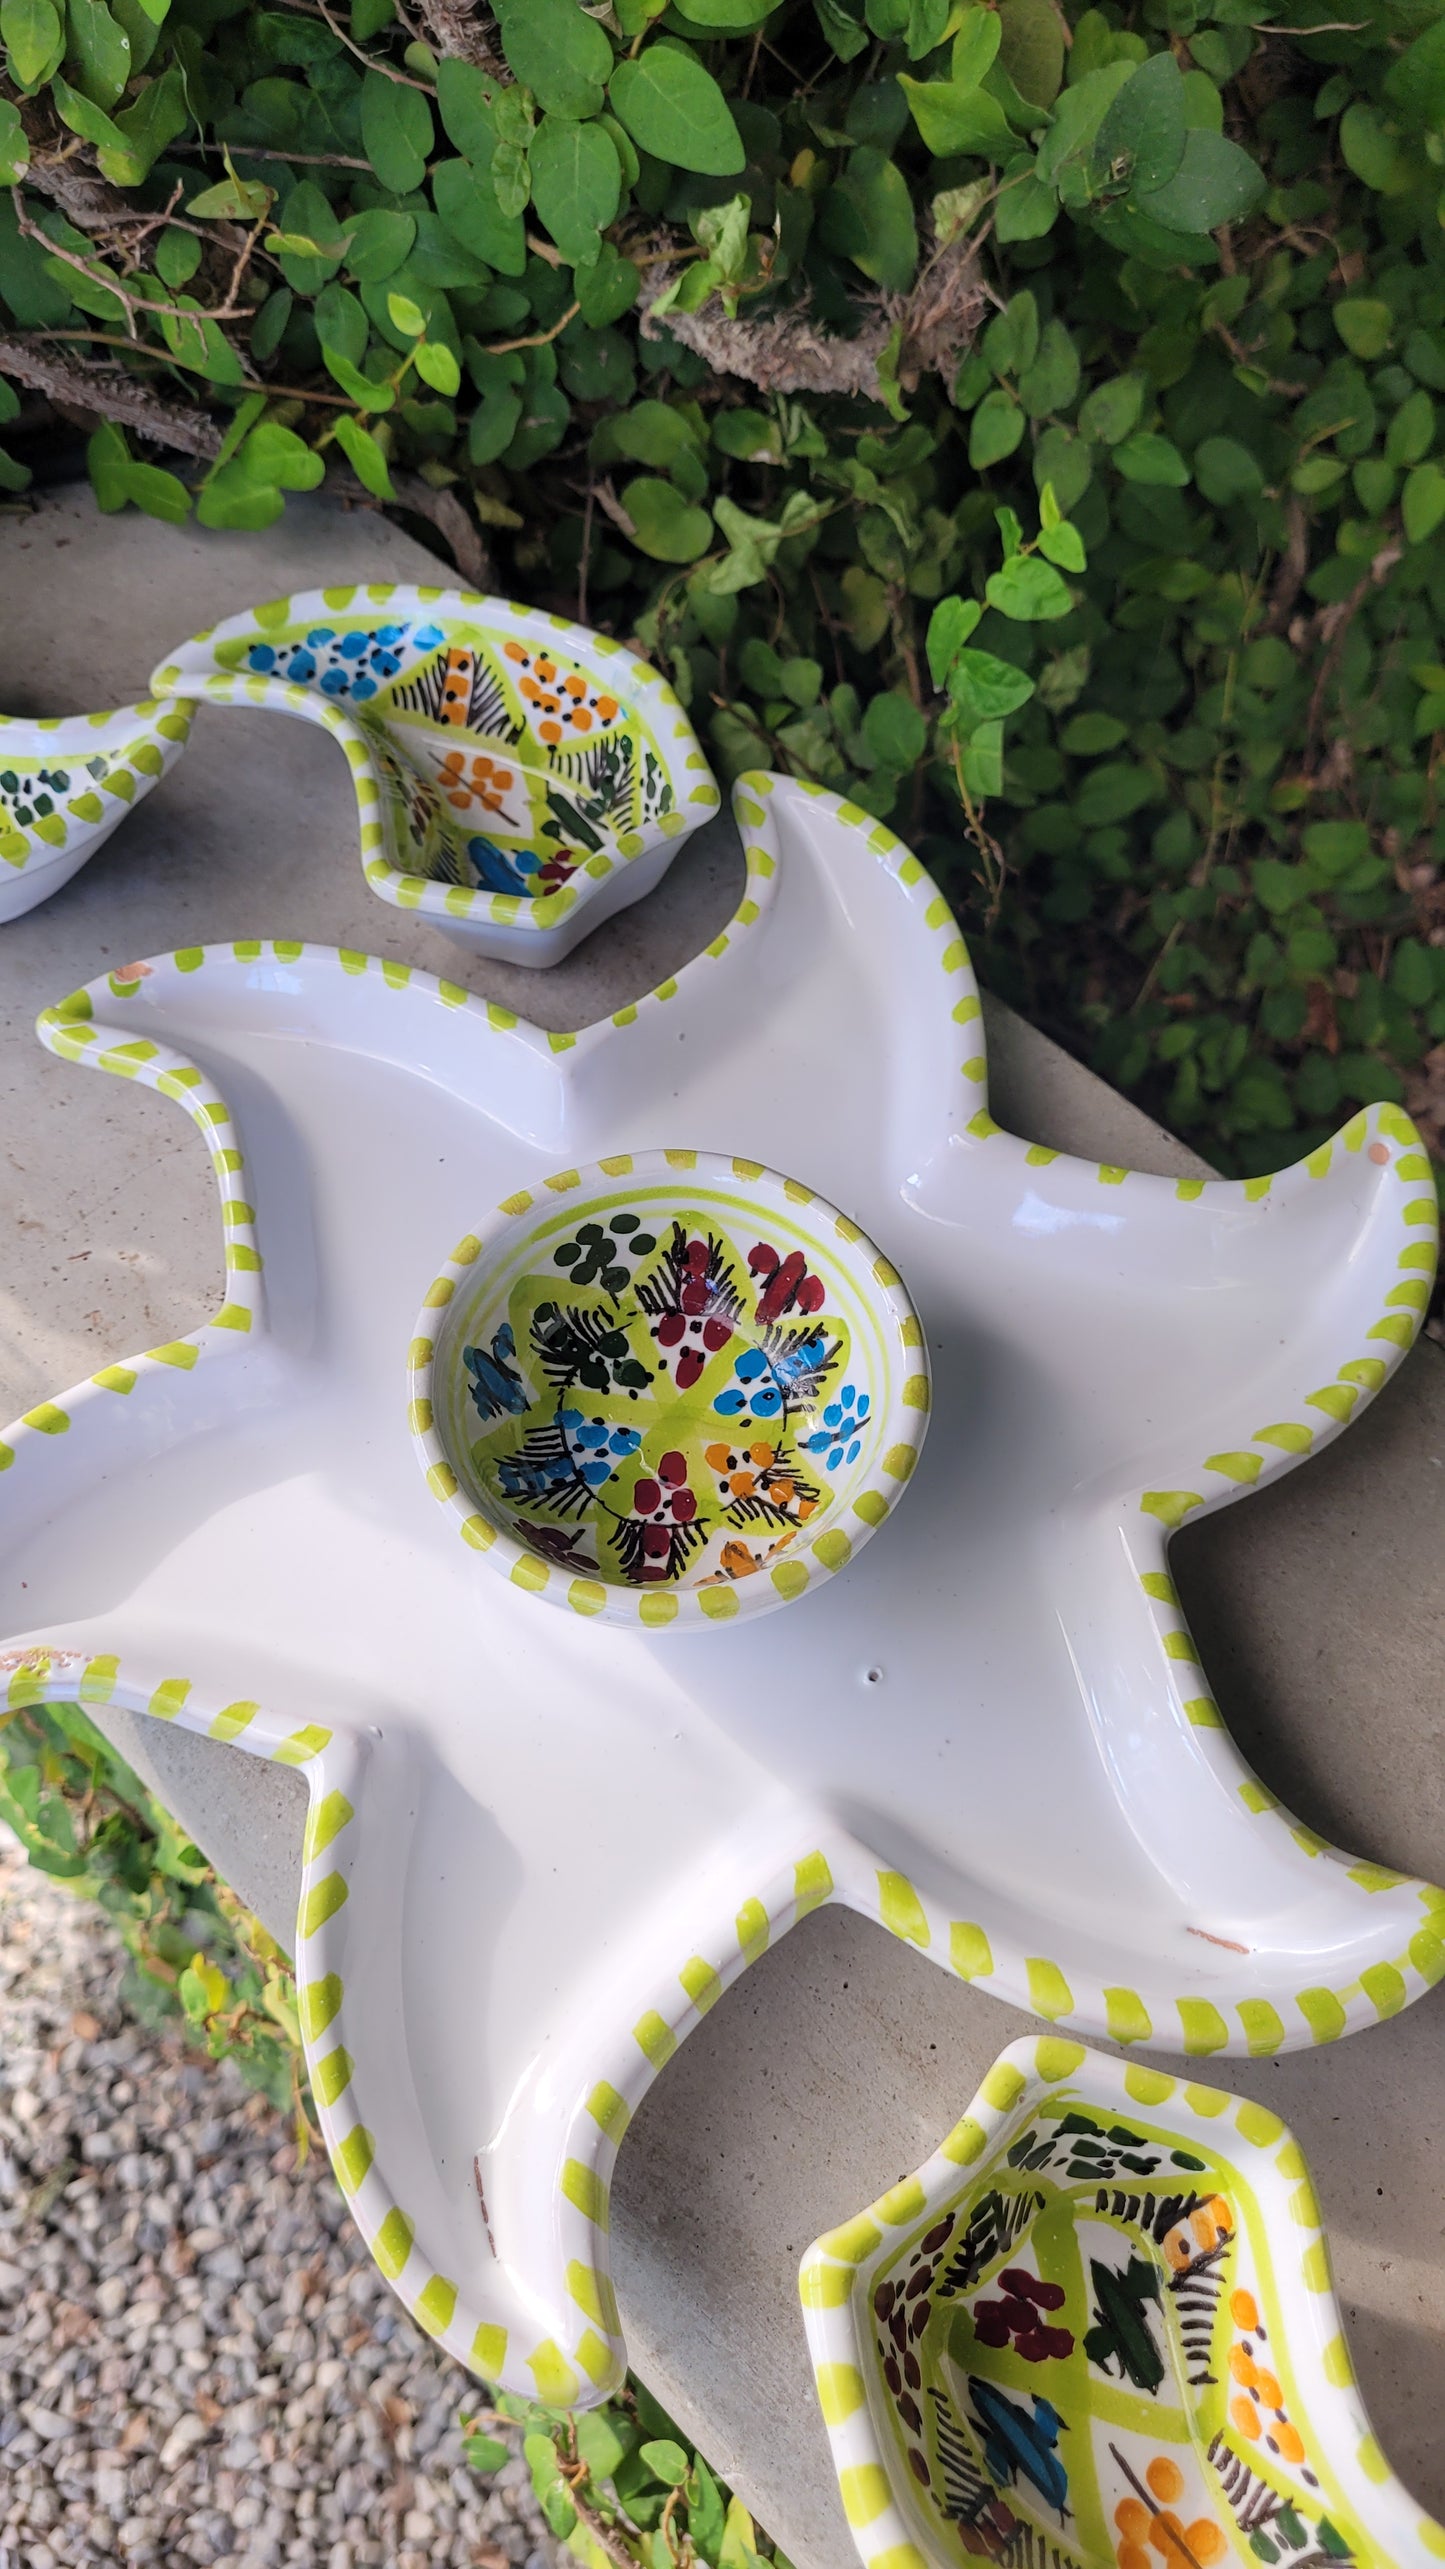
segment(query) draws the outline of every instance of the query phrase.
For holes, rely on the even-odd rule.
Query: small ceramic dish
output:
[[[1307,2163],[1282,2121],[1257,2103],[1052,2037],[1014,2043],[993,2066],[966,2115],[920,2172],[808,2250],[799,2275],[805,2322],[843,2502],[861,2559],[875,2569],[953,2569],[978,2557],[1042,2569],[1330,2569],[1330,2564],[1439,2563],[1445,2539],[1387,2468],[1355,2385]]]
[[[674,690],[631,651],[580,625],[479,594],[382,585],[300,593],[227,620],[164,661],[153,682],[212,703],[267,707],[324,725],[339,739],[353,771],[366,879],[383,900],[422,915],[470,949],[523,964],[550,966],[602,920],[638,899],[661,878],[680,840],[718,807],[719,793]]]
[[[187,740],[193,708],[184,702],[149,700],[107,712],[56,719],[0,718],[0,923],[19,917],[67,883],[174,761]]]
[[[516,1584],[579,1611],[633,1623],[707,1622],[773,1610],[843,1566],[889,1514],[912,1471],[928,1420],[929,1370],[921,1325],[898,1273],[851,1220],[799,1183],[742,1159],[671,1149],[610,1158],[516,1194],[460,1245],[427,1294],[410,1352],[411,1428],[425,1473],[469,1542]]]

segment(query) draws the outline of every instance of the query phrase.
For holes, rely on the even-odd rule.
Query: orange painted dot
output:
[[[575,672],[564,681],[567,692],[579,700],[586,695],[586,680],[579,674]]]
[[[562,738],[560,726],[552,721],[543,721],[538,726],[541,739],[548,745],[557,745]]]
[[[1258,2369],[1252,2386],[1262,2406],[1273,2411],[1280,2411],[1284,2405],[1283,2393],[1277,2378],[1267,2370]]]
[[[1231,2349],[1228,2366],[1233,2377],[1245,2390],[1253,2390],[1258,2379],[1258,2372],[1253,2360],[1240,2344]]]
[[[1388,1147],[1383,1141],[1377,1140],[1370,1145],[1368,1155],[1371,1161],[1378,1165],[1384,1165],[1388,1163],[1389,1155]]]
[[[1136,2497],[1127,2497],[1119,2503],[1115,2511],[1115,2524],[1128,2541],[1138,2542],[1147,2538],[1151,2521],[1150,2509]]]
[[[1186,2550],[1186,2540],[1182,2524],[1178,2516],[1171,2511],[1162,2511],[1153,2518],[1150,2531],[1150,2543],[1167,2561],[1183,2563]]]
[[[523,647],[515,641],[509,641],[504,644],[504,654],[515,663],[526,664],[527,655]]]
[[[1297,2429],[1287,2420],[1280,2419],[1274,2422],[1270,2430],[1280,2456],[1287,2462],[1297,2465],[1305,2460],[1305,2448]]]
[[[1149,2463],[1145,2475],[1149,2486],[1155,2497],[1163,2504],[1174,2503],[1182,2495],[1185,2483],[1183,2473],[1174,2461],[1164,2456],[1158,2456]]]
[[[1246,2331],[1255,2331],[1259,2325],[1259,2312],[1254,2298],[1247,2290],[1240,2288],[1232,2293],[1230,2303],[1231,2315],[1237,2326]]]
[[[1120,2542],[1118,2553],[1119,2569],[1155,2569],[1147,2550],[1137,2542],[1125,2540]]]
[[[1258,2410],[1250,2400],[1242,2397],[1234,2400],[1230,2407],[1230,2419],[1238,2431],[1247,2441],[1257,2442],[1262,2432],[1262,2424]]]
[[[592,716],[585,708],[579,707],[572,712],[571,719],[574,729],[579,732],[584,733],[589,732],[592,725]]]
[[[605,695],[596,699],[596,710],[601,720],[606,724],[614,720],[619,710],[617,701]]]
[[[1202,2569],[1212,2569],[1212,2565],[1224,2557],[1228,2548],[1225,2537],[1218,2525],[1209,2519],[1199,2519],[1188,2527],[1186,2536],[1189,2549]]]

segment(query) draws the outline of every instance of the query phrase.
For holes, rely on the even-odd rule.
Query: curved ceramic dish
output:
[[[808,2250],[799,2273],[805,2324],[842,2499],[864,2569],[962,2569],[978,2559],[1070,2569],[1328,2569],[1414,2568],[1445,2557],[1445,2529],[1424,2515],[1385,2464],[1354,2383],[1309,2167],[1277,2115],[1251,2101],[1049,2038],[1016,2042],[994,2064],[967,2114],[923,2168]]]
[[[460,1243],[427,1294],[410,1347],[409,1420],[428,1485],[490,1568],[551,1603],[657,1628],[769,1612],[846,1565],[891,1511],[913,1470],[927,1423],[930,1378],[921,1325],[897,1272],[851,1220],[803,1185],[751,1162],[674,1147],[553,1174],[513,1197]]]
[[[189,732],[193,709],[183,702],[149,700],[103,713],[54,719],[0,718],[0,924],[24,914],[67,883],[181,753]]]
[[[51,1049],[158,1089],[190,1113],[217,1175],[226,1293],[209,1322],[38,1405],[0,1440],[0,1650],[17,1698],[113,1700],[305,1767],[313,1796],[296,1948],[303,2030],[324,2132],[362,2232],[409,2307],[482,2375],[564,2406],[606,2394],[625,2361],[606,2265],[609,2171],[636,2100],[728,1982],[821,1901],[846,1902],[943,1967],[1059,2023],[1204,2056],[1326,2042],[1390,2016],[1445,1974],[1445,1893],[1324,1845],[1252,1775],[1229,1737],[1167,1573],[1169,1533],[1205,1509],[1238,1503],[1342,1432],[1404,1355],[1429,1289],[1437,1207],[1428,1161],[1401,1111],[1376,1104],[1299,1167],[1248,1183],[1163,1179],[1072,1158],[1002,1132],[989,1113],[979,998],[958,930],[919,862],[867,814],[794,782],[753,776],[735,789],[749,878],[730,927],[658,992],[578,1034],[545,1033],[452,984],[353,953],[255,938],[116,971],[44,1013]],[[774,1161],[854,1216],[907,1278],[933,1360],[930,1431],[897,1523],[794,1612],[685,1634],[555,1612],[479,1566],[417,1471],[400,1392],[405,1347],[437,1255],[489,1203],[605,1155],[658,1149],[680,1133],[699,1149]]]
[[[631,651],[584,627],[481,594],[382,584],[297,593],[234,617],[188,642],[161,664],[152,683],[213,704],[266,707],[323,725],[340,742],[352,770],[366,880],[383,900],[422,915],[466,947],[497,958],[541,967],[556,962],[595,926],[654,887],[684,836],[718,808],[718,791],[674,690]]]

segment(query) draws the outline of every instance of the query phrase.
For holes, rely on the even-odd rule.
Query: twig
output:
[[[1329,630],[1329,643],[1312,692],[1306,726],[1306,753],[1308,757],[1323,718],[1326,693],[1338,667],[1352,621],[1372,588],[1380,585],[1403,554],[1404,544],[1396,542],[1385,546],[1374,557],[1356,587],[1334,612],[1335,620]]]
[[[130,295],[121,282],[101,263],[88,261],[57,242],[26,215],[19,186],[9,190],[20,232],[52,255],[116,297],[132,320],[137,312],[155,317],[170,317],[190,325],[254,317],[247,308],[233,309],[229,304],[211,309],[188,310],[178,305]]]
[[[580,560],[579,564],[577,621],[584,626],[587,621],[588,583],[595,496],[594,484],[589,477],[584,509]]]
[[[1288,536],[1265,623],[1266,633],[1279,634],[1285,630],[1308,567],[1309,551],[1308,520],[1299,496],[1292,493],[1287,510]]]
[[[511,353],[547,344],[561,333],[580,310],[580,303],[574,302],[552,327],[539,333],[496,343],[483,343],[481,353],[489,355]]]
[[[232,158],[255,159],[300,165],[335,166],[362,170],[374,176],[370,162],[354,156],[326,153],[310,153],[277,150],[246,144],[232,146]],[[177,144],[168,148],[172,155],[204,156],[217,148],[201,142],[192,144]]]
[[[119,367],[87,367],[45,351],[24,338],[0,337],[0,372],[50,397],[130,428],[160,444],[208,461],[216,455],[222,443],[222,428],[198,407],[162,399],[138,379]],[[130,342],[111,340],[105,344],[127,347]]]
[[[1256,22],[1250,22],[1252,32],[1290,36],[1300,39],[1313,37],[1332,32],[1362,32],[1370,22],[1324,22],[1306,27]]]

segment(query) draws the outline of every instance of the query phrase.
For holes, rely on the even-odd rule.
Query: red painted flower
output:
[[[1022,2268],[1009,2268],[997,2278],[1003,2299],[977,2301],[972,2312],[974,2330],[980,2343],[998,2349],[1012,2344],[1025,2361],[1034,2363],[1070,2355],[1075,2341],[1069,2329],[1048,2325],[1044,2314],[1061,2309],[1066,2298],[1062,2286],[1043,2281]]]
[[[761,1241],[749,1252],[749,1272],[763,1280],[756,1310],[759,1322],[772,1322],[792,1310],[810,1315],[822,1306],[826,1293],[821,1279],[807,1269],[802,1253],[796,1249],[782,1259],[775,1248]]]

